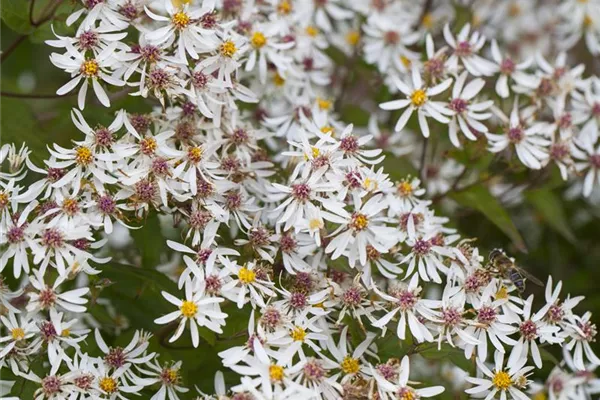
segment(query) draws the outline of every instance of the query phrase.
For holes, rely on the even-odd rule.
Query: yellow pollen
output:
[[[364,189],[370,191],[377,190],[378,188],[378,183],[376,180],[366,177],[363,183],[363,185]]]
[[[332,106],[332,102],[329,100],[324,99],[320,98],[317,98],[317,104],[321,110],[327,110],[331,109]]]
[[[227,40],[221,44],[220,51],[220,52],[222,56],[231,58],[235,54],[237,50],[236,46],[231,40]]]
[[[277,7],[277,11],[281,14],[285,15],[289,14],[292,10],[292,6],[290,2],[286,0],[282,0],[284,1],[280,1]]]
[[[426,28],[430,28],[433,26],[434,20],[433,16],[431,13],[427,13],[423,16],[421,24]]]
[[[322,308],[320,309],[325,309],[325,302],[323,301],[324,302],[317,303],[313,305],[313,307]]]
[[[77,200],[72,198],[68,198],[63,201],[63,203],[62,207],[66,214],[71,215],[75,214],[78,209],[79,209]]]
[[[296,326],[292,331],[290,335],[294,341],[304,341],[304,340],[306,336],[306,331],[301,327]]]
[[[202,159],[203,152],[203,148],[198,146],[188,149],[188,158],[191,162],[196,163],[200,162]]]
[[[359,360],[353,358],[349,356],[346,356],[343,360],[341,364],[341,368],[344,373],[347,374],[354,374],[358,372],[360,368],[360,365]]]
[[[508,295],[507,288],[503,286],[502,285],[496,293],[495,296],[496,299],[507,299],[508,297]]]
[[[495,373],[493,377],[492,382],[495,387],[500,390],[507,390],[512,384],[513,383],[508,373],[504,371],[500,371]]]
[[[184,317],[188,318],[192,318],[196,315],[198,308],[198,306],[193,302],[189,301],[185,300],[187,301],[183,301],[182,305],[180,307],[181,312]]]
[[[322,220],[318,218],[314,218],[309,221],[309,226],[310,230],[318,230],[323,228],[324,224]]]
[[[167,369],[163,371],[163,375],[166,381],[170,383],[175,383],[179,381],[179,374],[177,369]]]
[[[69,337],[70,335],[70,330],[66,328],[61,331],[61,336],[64,337]]]
[[[423,105],[427,100],[427,96],[424,90],[418,89],[411,94],[410,98],[412,103],[415,107],[419,107]]]
[[[313,37],[317,36],[319,32],[317,28],[313,26],[309,26],[306,28],[306,32],[309,36]]]
[[[140,147],[142,148],[142,152],[147,155],[150,154],[154,153],[157,148],[157,143],[155,139],[151,137],[146,137],[140,141]]]
[[[116,380],[111,377],[105,377],[100,379],[99,385],[100,389],[109,394],[115,393],[117,390],[117,384]]]
[[[325,126],[320,129],[320,130],[322,133],[327,134],[333,137],[334,135],[334,128],[330,126]]]
[[[584,17],[583,22],[583,26],[587,28],[590,27],[594,25],[594,22],[590,15],[586,14]]]
[[[269,376],[272,382],[273,381],[282,381],[284,376],[284,371],[283,367],[274,364],[269,367]]]
[[[312,153],[312,157],[313,159],[318,157],[320,155],[320,151],[319,148],[315,147],[312,147],[311,151]],[[309,155],[305,154],[305,159],[307,162],[310,158]]]
[[[400,195],[404,196],[408,196],[413,193],[413,188],[410,182],[406,181],[403,181],[398,184],[397,189]]]
[[[410,389],[406,389],[408,390],[404,390],[402,394],[400,395],[399,399],[402,400],[414,400],[416,399],[414,391]]]
[[[256,277],[256,273],[253,271],[245,267],[243,267],[238,271],[238,276],[241,282],[245,284],[249,284],[255,281]]]
[[[545,392],[544,391],[540,391],[538,392],[532,396],[532,400],[547,400],[547,396]]]
[[[408,68],[412,65],[412,61],[407,57],[403,55],[401,55],[400,58],[401,61],[404,66]]]
[[[347,43],[351,45],[352,46],[356,46],[358,43],[360,39],[360,33],[357,31],[353,31],[355,30],[348,32],[345,37]]]
[[[251,42],[252,46],[258,49],[258,48],[262,48],[267,42],[267,40],[264,34],[260,32],[256,32],[252,35]]]
[[[23,329],[19,327],[18,327],[11,330],[11,333],[13,340],[18,341],[24,339],[25,335],[25,333]]]
[[[354,216],[353,216],[352,220],[350,224],[353,229],[357,231],[361,231],[365,229],[368,226],[369,222],[367,216],[361,213],[359,213]]]
[[[188,26],[191,20],[189,16],[184,12],[183,11],[179,11],[173,15],[172,20],[173,25],[178,29],[182,29]]]
[[[86,77],[93,77],[97,76],[99,70],[99,66],[96,60],[92,59],[88,60],[86,60],[81,66],[80,70],[81,74],[85,76]]]
[[[285,84],[285,80],[280,74],[276,72],[273,77],[273,81],[276,86],[282,86]]]
[[[185,4],[190,4],[192,0],[171,0],[172,3],[175,8],[180,8]]]
[[[4,192],[0,192],[0,209],[3,209],[8,205],[9,201],[9,197],[8,193]]]
[[[86,166],[87,165],[91,164],[93,160],[93,156],[92,152],[89,148],[84,146],[80,146],[75,150],[76,156],[75,154],[75,159],[77,164]]]

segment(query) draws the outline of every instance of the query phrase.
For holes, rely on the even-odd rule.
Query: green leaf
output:
[[[6,24],[10,28],[17,33],[25,35],[30,34],[34,29],[29,20],[29,2],[25,0],[3,0],[0,9],[0,14],[1,18]]]
[[[5,98],[3,97],[0,103],[0,113],[2,117],[0,120],[0,131],[2,134],[2,143],[13,143],[19,148],[24,141],[32,152],[30,156],[33,161],[39,165],[44,157],[47,155],[46,144],[44,136],[39,134],[39,130],[35,117],[28,104],[21,99]]]
[[[563,204],[558,196],[550,190],[544,188],[528,192],[525,195],[529,203],[534,207],[546,224],[560,234],[571,243],[576,243],[576,238],[571,228],[564,211]]]
[[[142,259],[142,267],[146,268],[153,268],[160,264],[161,256],[165,251],[165,240],[162,234],[160,223],[157,213],[153,212],[147,216],[142,229],[130,230],[130,233],[134,241],[137,248],[140,252]]]
[[[487,188],[482,185],[475,185],[463,190],[451,193],[451,197],[460,204],[479,211],[493,223],[509,237],[517,248],[522,251],[526,251],[526,247],[522,237],[511,219],[508,213],[496,198],[491,194]]]
[[[103,297],[109,297],[115,306],[118,313],[125,315],[134,326],[151,331],[155,331],[157,327],[153,320],[175,310],[175,306],[165,300],[160,292],[165,291],[175,296],[180,292],[176,284],[165,275],[153,269],[143,269],[130,265],[114,263],[102,265],[102,276],[111,280],[113,284],[103,289],[102,293]]]
[[[464,352],[458,348],[453,347],[446,343],[442,345],[439,350],[436,343],[429,343],[424,345],[424,350],[419,350],[418,353],[426,359],[439,361],[440,360],[444,360],[449,362],[467,372],[471,373],[471,374],[475,372],[475,367],[474,363],[464,357]]]

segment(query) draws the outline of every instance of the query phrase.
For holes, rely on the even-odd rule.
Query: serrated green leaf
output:
[[[10,28],[17,33],[25,35],[30,34],[35,28],[30,24],[29,17],[29,2],[24,0],[2,0],[2,3],[0,7],[0,14],[1,18],[6,24]]]
[[[463,206],[477,210],[487,218],[509,237],[517,248],[522,251],[526,251],[526,247],[524,241],[508,213],[500,203],[489,191],[484,185],[475,185],[462,190],[449,194],[453,199]]]
[[[535,208],[547,225],[563,236],[567,240],[572,243],[576,243],[576,238],[571,228],[564,211],[563,204],[556,194],[547,189],[540,189],[528,192],[524,195],[529,203]]]

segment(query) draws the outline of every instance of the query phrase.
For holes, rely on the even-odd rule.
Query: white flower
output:
[[[475,79],[464,86],[467,78],[468,72],[464,71],[457,79],[452,90],[452,98],[449,104],[449,109],[453,111],[454,115],[449,124],[449,128],[450,140],[455,147],[460,147],[460,143],[457,134],[458,127],[469,140],[475,141],[477,138],[473,132],[486,133],[488,129],[481,121],[490,118],[492,113],[482,113],[493,105],[493,101],[490,100],[478,103],[472,103],[471,101],[481,90],[486,82],[482,79]]]
[[[83,79],[84,81],[79,90],[78,97],[78,105],[80,109],[84,109],[86,96],[89,83],[91,82],[97,98],[105,107],[110,107],[110,101],[108,96],[99,82],[99,79],[111,85],[122,86],[126,83],[115,78],[110,74],[109,69],[113,67],[115,63],[113,55],[117,45],[113,43],[100,52],[95,58],[85,58],[81,53],[75,53],[76,55],[69,53],[62,55],[53,52],[50,59],[53,64],[71,74],[72,79],[56,91],[57,95],[63,95],[73,90]]]
[[[490,61],[482,57],[477,54],[485,44],[485,37],[478,32],[474,32],[470,36],[470,24],[465,24],[455,39],[448,24],[445,24],[443,32],[444,38],[448,44],[454,51],[447,61],[448,70],[458,73],[458,62],[460,61],[464,67],[471,75],[478,76],[489,76],[495,73],[497,69],[496,65]]]
[[[414,399],[434,397],[444,392],[445,388],[442,386],[435,386],[415,389],[409,385],[410,367],[408,356],[404,356],[400,364],[400,369],[396,379],[392,382],[381,375],[372,371],[373,375],[377,381],[378,393],[383,400],[406,399]]]
[[[482,397],[486,396],[487,399],[495,398],[496,394],[500,391],[500,399],[528,400],[530,397],[521,391],[529,384],[527,377],[530,371],[535,368],[524,366],[525,360],[518,364],[505,368],[504,363],[504,353],[496,351],[494,356],[495,362],[495,367],[493,373],[480,359],[476,359],[478,368],[487,378],[478,378],[468,377],[467,381],[477,386],[464,391],[477,397]]]
[[[161,292],[164,298],[172,304],[178,307],[179,309],[155,320],[156,324],[167,324],[180,318],[176,331],[168,342],[173,342],[180,337],[189,321],[193,347],[198,347],[200,343],[200,338],[198,328],[206,326],[209,329],[218,333],[222,333],[221,326],[225,325],[225,319],[228,315],[221,312],[218,304],[225,300],[219,297],[211,297],[207,296],[204,290],[194,290],[191,279],[187,279],[185,283],[185,299],[181,300],[165,291]]]
[[[546,161],[548,157],[548,153],[547,148],[551,142],[543,133],[545,125],[541,123],[530,124],[530,126],[525,125],[519,114],[519,107],[518,100],[516,98],[509,118],[496,108],[492,109],[505,125],[503,134],[485,133],[490,143],[489,151],[496,153],[500,152],[511,146],[513,146],[520,161],[529,168],[534,169],[538,169],[542,168],[542,163]],[[533,112],[531,108],[524,110],[524,120],[529,112]]]
[[[443,102],[431,100],[431,97],[439,94],[447,90],[452,82],[451,78],[445,80],[439,84],[429,88],[424,85],[418,68],[412,67],[412,82],[408,84],[397,78],[393,80],[396,86],[407,98],[403,100],[394,100],[380,104],[380,108],[387,110],[395,110],[407,108],[401,115],[395,126],[394,130],[398,131],[402,130],[415,110],[417,110],[419,125],[423,136],[427,138],[430,133],[426,118],[431,117],[440,122],[446,124],[451,120],[445,115],[450,115],[453,113],[447,108],[447,104]]]

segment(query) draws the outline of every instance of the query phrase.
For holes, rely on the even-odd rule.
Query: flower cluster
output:
[[[46,42],[57,50],[49,61],[72,76],[57,94],[78,90],[78,105],[70,115],[82,138],[69,146],[49,145],[50,158],[37,165],[26,146],[3,145],[0,154],[0,218],[0,367],[11,378],[0,380],[0,396],[18,396],[24,381],[36,382],[35,399],[127,399],[139,393],[157,400],[187,398],[196,382],[183,379],[185,365],[156,353],[182,341],[200,354],[212,337],[227,345],[217,352],[221,365],[211,394],[195,393],[201,399],[415,399],[439,396],[446,388],[417,382],[430,380],[421,364],[430,352],[457,354],[472,369],[442,363],[474,398],[524,399],[548,393],[551,398],[585,399],[600,391],[600,382],[593,374],[600,361],[590,345],[598,334],[590,313],[576,309],[584,297],[561,293],[562,284],[548,277],[542,299],[529,294],[525,284],[534,281],[500,249],[484,258],[471,239],[463,238],[433,209],[431,196],[455,189],[462,179],[476,179],[450,160],[420,177],[392,178],[384,159],[405,157],[418,164],[414,150],[434,137],[449,150],[481,144],[503,162],[537,170],[556,164],[563,179],[572,181],[576,192],[588,196],[600,187],[600,79],[584,76],[583,66],[569,66],[566,52],[583,36],[591,54],[600,52],[600,8],[597,1],[562,1],[560,16],[533,1],[506,2],[476,1],[470,7],[474,24],[453,25],[456,8],[450,1],[429,10],[431,2],[387,1],[83,0],[66,21],[77,33]],[[171,311],[155,318],[155,335],[136,329],[132,339],[110,347],[103,338],[129,326],[105,326],[106,317],[120,312],[103,290],[120,283],[102,280],[103,271],[116,257],[124,271],[139,269],[139,260],[127,253],[110,254],[109,243],[124,232],[142,227],[145,217],[157,214],[177,232],[167,243],[172,260],[153,267],[177,283],[159,299]],[[362,61],[387,89],[383,100],[357,99],[373,111],[366,127],[345,123],[338,109],[353,67],[340,74],[331,51],[337,49],[355,63]],[[109,107],[118,90],[148,99],[155,107],[146,114],[117,109],[107,127],[82,115],[90,84],[100,104]],[[563,361],[557,362],[545,385],[534,382],[534,374],[553,358],[546,346],[562,347]],[[564,48],[552,49],[547,35],[523,44],[531,26],[548,23]],[[246,328],[229,337],[231,320],[241,314]]]

